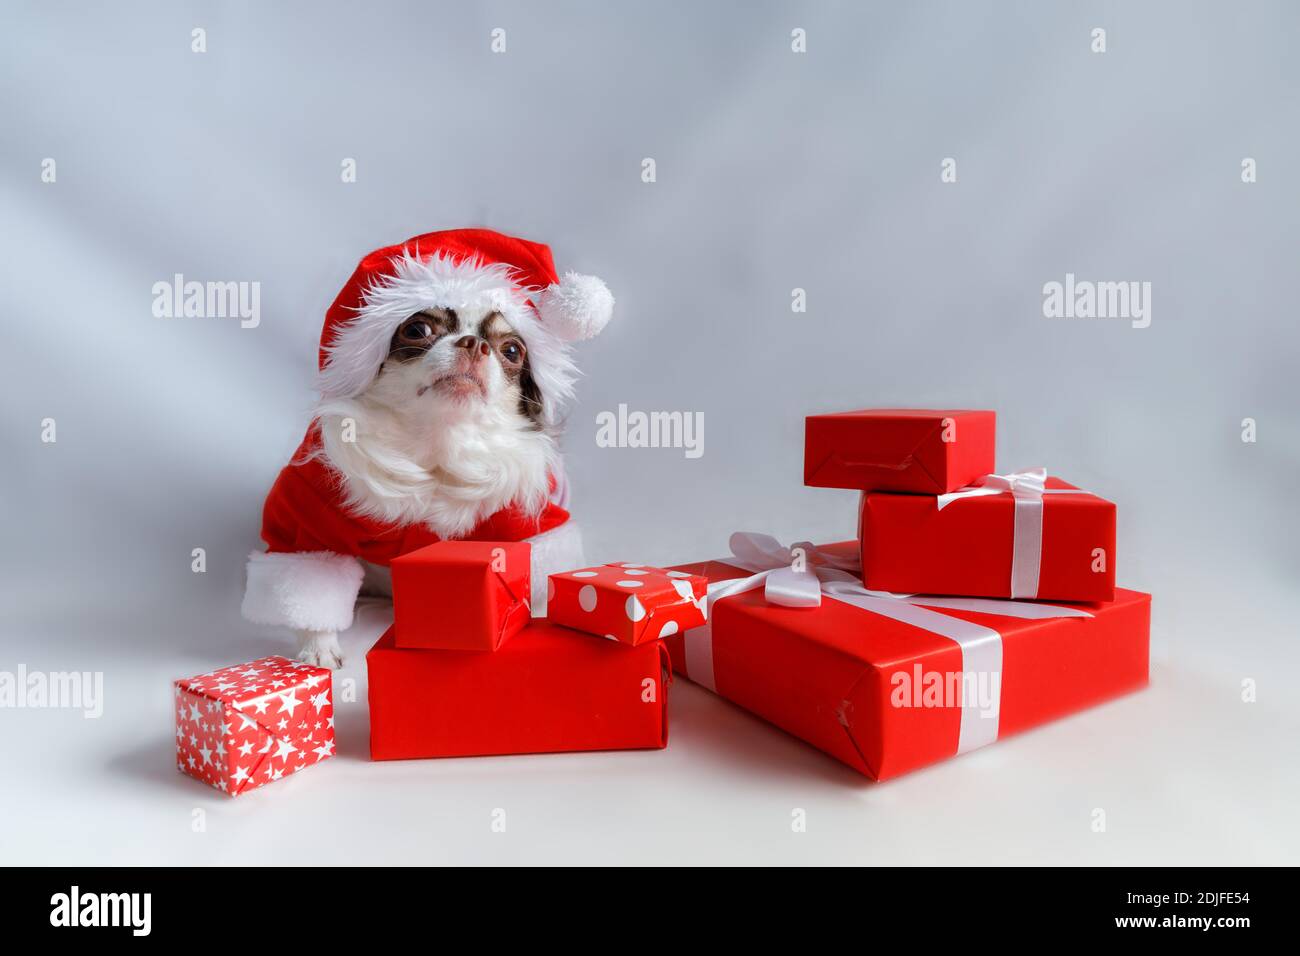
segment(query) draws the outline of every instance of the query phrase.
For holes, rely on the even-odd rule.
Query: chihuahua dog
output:
[[[461,539],[532,542],[534,614],[544,613],[546,574],[583,565],[581,537],[567,510],[567,484],[558,443],[561,406],[570,399],[576,371],[568,342],[594,335],[608,320],[614,300],[599,280],[571,273],[558,278],[547,247],[484,230],[459,230],[422,236],[367,255],[328,313],[321,348],[321,397],[305,440],[270,492],[264,509],[262,534],[268,550],[250,555],[243,613],[254,622],[287,626],[299,633],[301,661],[333,668],[343,664],[337,633],[349,627],[360,587],[389,593],[386,565],[398,555],[436,541]]]

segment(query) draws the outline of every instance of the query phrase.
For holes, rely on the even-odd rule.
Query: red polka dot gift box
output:
[[[334,754],[335,740],[331,671],[275,655],[174,682],[175,729],[177,769],[233,797],[319,762]]]
[[[548,617],[551,622],[631,645],[656,640],[705,623],[708,580],[704,576],[634,564],[610,564],[548,576]]]

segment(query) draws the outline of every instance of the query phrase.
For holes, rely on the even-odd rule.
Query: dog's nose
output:
[[[489,354],[490,348],[486,341],[474,335],[465,335],[455,342],[456,348],[462,348],[472,355],[476,350],[480,356],[485,357]]]

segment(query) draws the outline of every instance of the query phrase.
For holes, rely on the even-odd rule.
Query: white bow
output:
[[[963,498],[999,494],[1010,492],[1017,500],[1029,500],[1040,499],[1045,492],[1046,468],[1038,467],[1025,471],[1007,474],[988,474],[978,479],[970,486],[938,496],[937,506],[940,511],[952,502]]]
[[[735,532],[730,538],[731,558],[725,559],[726,563],[754,572],[751,577],[710,583],[707,599],[710,608],[716,600],[763,586],[765,598],[769,603],[787,607],[803,608],[820,607],[823,583],[838,580],[855,581],[860,562],[856,556],[844,558],[819,549],[809,542],[798,542],[787,548],[770,535],[750,532]]]

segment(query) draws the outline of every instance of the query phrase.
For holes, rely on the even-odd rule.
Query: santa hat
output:
[[[567,343],[596,336],[612,316],[613,297],[601,279],[570,272],[559,279],[548,246],[482,228],[431,232],[365,255],[327,312],[320,343],[318,383],[323,399],[353,397],[369,386],[387,356],[392,336],[403,321],[418,311],[434,307],[457,309],[487,306],[500,312],[524,340],[529,352],[530,367],[549,414],[570,397],[576,372]]]

